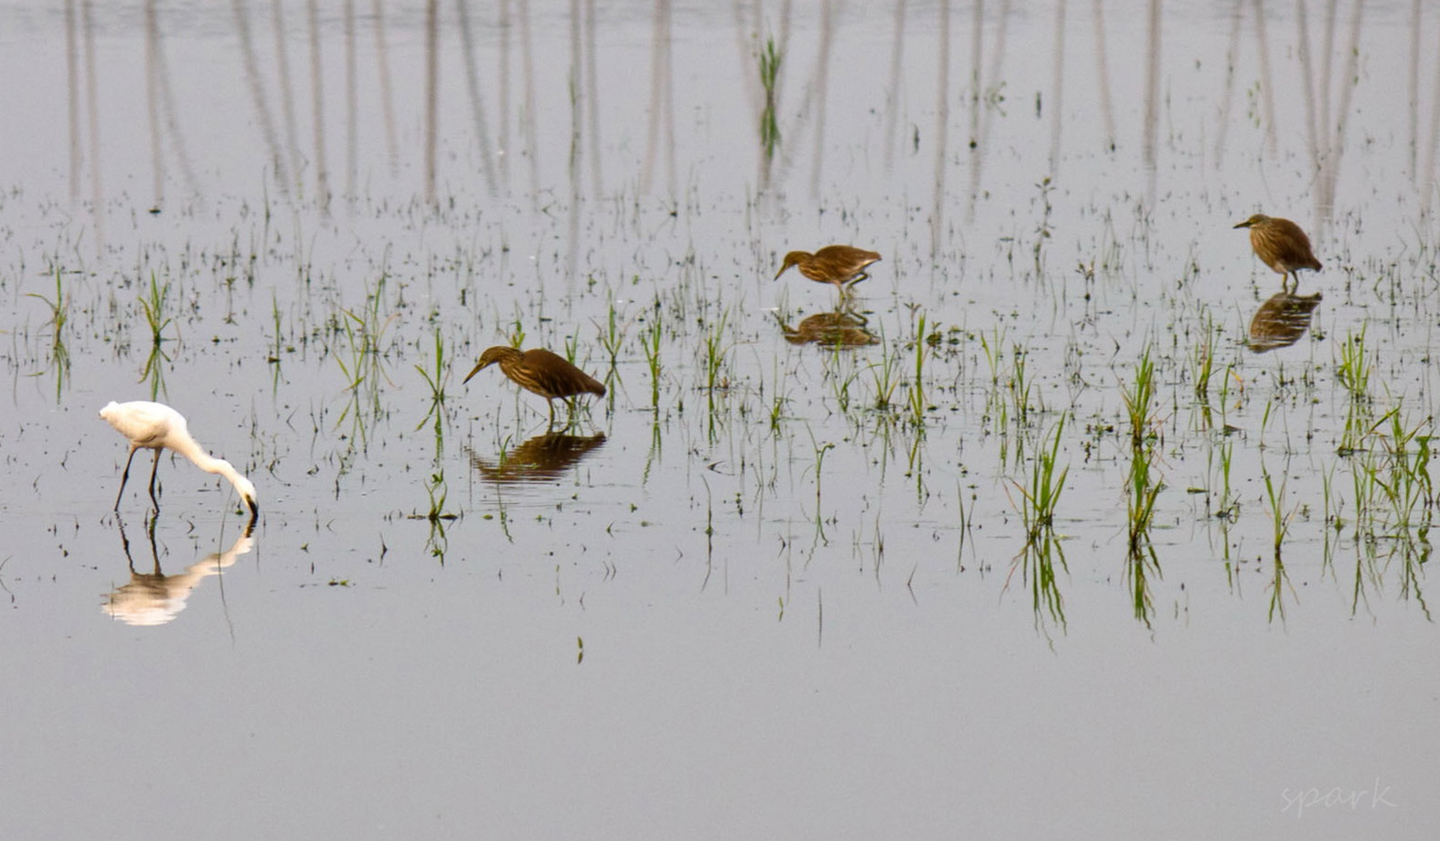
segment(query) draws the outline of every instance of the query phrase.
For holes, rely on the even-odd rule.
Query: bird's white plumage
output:
[[[100,412],[100,416],[135,445],[144,448],[157,448],[165,446],[165,441],[173,429],[190,439],[185,418],[172,408],[163,404],[146,401],[133,401],[122,404],[111,400]]]
[[[258,514],[258,502],[254,485],[227,461],[213,457],[202,448],[190,434],[186,420],[178,411],[166,405],[149,401],[133,401],[122,403],[111,401],[98,414],[129,440],[131,449],[122,478],[121,495],[127,480],[131,460],[138,449],[150,449],[157,452],[150,482],[151,497],[154,502],[154,482],[160,454],[163,449],[169,449],[185,457],[204,471],[225,476],[230,481],[252,512],[252,518]],[[116,510],[121,499],[117,495]]]

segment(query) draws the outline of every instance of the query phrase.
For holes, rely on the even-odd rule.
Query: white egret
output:
[[[142,448],[155,450],[155,457],[149,484],[150,496],[158,512],[159,504],[155,496],[155,480],[162,451],[167,448],[185,457],[205,472],[222,475],[229,480],[250,510],[252,522],[259,514],[254,484],[240,473],[227,460],[215,458],[206,452],[189,433],[186,419],[172,407],[149,401],[134,401],[122,403],[111,401],[98,414],[130,441],[130,450],[114,509],[118,511],[131,463],[137,450]]]

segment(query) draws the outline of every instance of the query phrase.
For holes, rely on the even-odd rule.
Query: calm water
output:
[[[0,103],[0,357],[12,383],[0,417],[3,627],[0,831],[6,838],[548,838],[1432,838],[1440,826],[1432,728],[1440,693],[1428,589],[1436,371],[1435,56],[1417,51],[1440,17],[1411,3],[1319,4],[1166,4],[1156,18],[1138,4],[706,4],[496,4],[442,5],[433,40],[423,5],[263,4],[28,4],[0,3]],[[112,509],[127,446],[96,414],[108,400],[160,399],[185,413],[197,438],[256,482],[263,516],[251,533],[229,484],[165,456],[156,517],[144,489],[150,457],[140,453],[117,515]],[[610,387],[560,439],[546,436],[545,404],[489,370],[460,383],[485,347],[513,342],[564,352]],[[1234,224],[1260,210],[1305,226],[1324,266],[1287,299]],[[849,315],[837,316],[835,290],[777,270],[785,252],[838,241],[882,252]],[[759,69],[772,41],[780,70],[768,100]],[[779,138],[759,139],[768,101]]]

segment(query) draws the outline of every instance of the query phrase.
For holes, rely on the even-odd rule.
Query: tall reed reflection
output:
[[[945,181],[948,168],[947,164],[949,117],[950,52],[951,9],[949,0],[941,0],[938,11],[938,54],[936,64],[937,80],[935,110],[935,143],[932,203],[930,217],[930,232],[929,255],[933,263],[940,253],[944,230]]]
[[[474,34],[470,20],[468,0],[456,0],[457,24],[461,44],[467,93],[475,135],[479,146],[481,169],[488,193],[495,193],[497,186],[492,146],[484,102],[477,71],[477,59]]]
[[[279,89],[285,142],[284,146],[289,175],[288,179],[281,178],[284,193],[304,190],[301,178],[301,163],[300,124],[296,114],[295,96],[293,86],[295,77],[290,60],[289,38],[283,11],[283,0],[272,0],[271,11],[271,29],[274,42],[277,79]],[[285,169],[276,167],[282,176]]]
[[[147,109],[152,147],[153,213],[163,206],[166,168],[163,149],[162,114],[180,171],[191,193],[199,193],[199,186],[176,115],[177,110],[167,61],[163,45],[155,0],[147,0],[144,8],[147,91]]]
[[[91,202],[97,254],[103,254],[105,242],[105,208],[102,169],[99,110],[98,77],[92,1],[81,0],[78,21],[80,35],[79,46],[84,58],[84,91],[86,111],[85,131],[80,129],[78,100],[81,86],[79,81],[76,32],[77,18],[73,0],[67,0],[65,9],[69,103],[71,151],[71,201],[78,200],[81,164],[81,135],[89,139]]]
[[[886,173],[892,172],[897,142],[897,135],[903,78],[901,61],[905,48],[905,39],[907,0],[896,0],[892,27],[893,31],[890,60],[889,81],[886,94],[884,159]]]
[[[347,201],[353,201],[357,194],[358,154],[359,141],[358,130],[358,70],[356,54],[357,46],[355,0],[344,0],[342,8],[345,102],[345,178],[344,195]]]
[[[517,0],[516,7],[518,11],[521,46],[523,105],[521,128],[524,143],[522,151],[529,163],[530,179],[530,193],[533,202],[538,204],[538,195],[542,187],[540,177],[536,111],[537,101],[535,86],[535,66],[529,0]]]
[[[1360,43],[1364,4],[1363,0],[1355,0],[1344,50],[1345,64],[1342,73],[1332,74],[1331,61],[1336,52],[1335,45],[1337,2],[1331,2],[1327,7],[1318,90],[1318,117],[1310,116],[1308,122],[1314,125],[1311,145],[1313,166],[1317,176],[1314,192],[1315,214],[1321,235],[1326,232],[1334,209],[1335,195],[1351,111],[1350,104],[1359,70]],[[1302,27],[1301,38],[1302,47],[1308,43],[1308,28],[1305,23],[1303,2],[1299,7],[1298,24]],[[1308,93],[1312,83],[1312,74],[1302,64],[1302,80]],[[1338,86],[1338,101],[1335,105],[1333,123],[1331,106]],[[1307,103],[1314,97],[1307,95]]]
[[[648,112],[645,155],[641,175],[641,191],[648,193],[653,185],[657,158],[661,157],[663,148],[667,193],[673,197],[676,190],[676,162],[672,11],[672,0],[656,0],[654,7],[650,67],[650,95]],[[660,138],[662,124],[664,129],[663,143]]]
[[[835,26],[833,0],[821,0],[820,8],[819,39],[814,79],[815,117],[813,132],[814,136],[810,190],[812,198],[819,199],[826,139],[826,125],[828,98],[828,82],[830,70],[830,58]]]
[[[399,152],[396,134],[394,102],[387,23],[383,0],[372,0],[371,14],[374,22],[375,49],[382,122],[385,137],[388,167],[392,175],[398,173],[399,161]],[[460,2],[461,9],[468,8],[465,2]],[[468,31],[468,25],[464,28]]]
[[[1051,102],[1051,131],[1049,157],[1049,171],[1051,178],[1058,176],[1061,147],[1061,131],[1064,118],[1064,99],[1066,20],[1067,0],[1056,0],[1052,55]]]
[[[176,574],[167,575],[162,572],[156,540],[154,518],[147,520],[145,531],[153,564],[149,572],[138,572],[132,555],[123,520],[117,516],[116,521],[131,579],[105,596],[102,612],[131,626],[157,626],[169,623],[186,607],[188,599],[205,578],[219,575],[241,556],[252,551],[255,543],[253,521],[245,527],[241,534],[227,550],[210,554]]]
[[[72,204],[79,204],[83,157],[82,149],[83,139],[80,111],[81,88],[77,28],[76,0],[65,0],[64,9],[66,56],[67,101],[69,149],[69,196]]]
[[[1144,123],[1142,147],[1142,157],[1145,169],[1147,182],[1146,198],[1149,205],[1153,206],[1156,198],[1157,160],[1157,139],[1160,114],[1161,59],[1162,55],[1161,0],[1150,0],[1147,19],[1146,61],[1144,103]]]
[[[1008,29],[1010,18],[1010,0],[1002,0],[998,14],[990,65],[982,77],[984,3],[975,3],[972,21],[972,58],[970,106],[969,179],[965,221],[970,224],[975,221],[976,204],[980,196],[982,173],[989,149],[989,140],[995,115],[1003,112],[1005,84],[1001,74],[1006,55]]]
[[[424,121],[423,138],[424,192],[427,203],[433,205],[437,203],[436,183],[437,177],[437,150],[439,135],[439,35],[438,0],[426,0],[424,23]]]

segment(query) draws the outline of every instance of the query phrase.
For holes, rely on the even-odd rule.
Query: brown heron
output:
[[[542,348],[535,348],[525,351],[506,346],[495,346],[484,351],[476,365],[461,383],[466,383],[480,371],[493,364],[498,364],[505,376],[523,388],[547,399],[552,425],[554,420],[553,399],[569,398],[588,393],[603,396],[606,392],[605,386],[557,354]]]
[[[1257,256],[1276,273],[1282,274],[1282,289],[1290,291],[1289,279],[1293,276],[1298,290],[1298,269],[1320,270],[1323,266],[1313,255],[1308,237],[1300,227],[1290,220],[1256,214],[1233,228],[1249,228],[1252,247]]]
[[[839,289],[843,300],[848,295],[851,287],[867,278],[866,268],[881,259],[880,254],[846,245],[832,245],[821,248],[813,254],[801,251],[793,251],[786,254],[781,268],[775,277],[777,279],[792,266],[797,266],[802,275],[815,282],[832,284]]]

